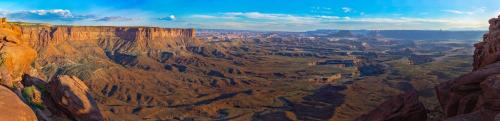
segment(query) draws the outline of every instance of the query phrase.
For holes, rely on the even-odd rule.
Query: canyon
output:
[[[471,107],[468,102],[472,103],[496,105],[487,99],[496,99],[494,93],[481,94],[480,88],[495,90],[486,84],[479,84],[478,80],[484,80],[487,75],[496,74],[496,66],[485,66],[497,62],[496,54],[498,27],[497,19],[492,19],[490,30],[484,37],[484,42],[475,45],[476,50],[473,54],[475,38],[482,36],[483,31],[467,31],[451,32],[390,30],[385,31],[327,30],[304,32],[259,32],[185,29],[152,27],[72,26],[12,22],[2,19],[0,26],[1,51],[2,63],[0,67],[2,86],[1,93],[18,98],[12,98],[19,115],[27,118],[18,120],[220,120],[255,120],[259,121],[292,120],[320,121],[325,120],[343,121],[360,120],[443,120],[449,117],[475,112],[478,116],[482,110],[481,106]],[[416,33],[423,36],[400,36],[398,35]],[[459,109],[451,108],[462,103],[468,103]],[[450,37],[440,37],[436,33],[450,35]],[[387,110],[402,112],[395,114]],[[475,71],[468,74],[468,69]],[[463,74],[470,75],[459,77]]]

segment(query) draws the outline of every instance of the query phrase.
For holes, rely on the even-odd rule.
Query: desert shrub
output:
[[[45,106],[41,100],[41,93],[39,94],[38,95],[40,99],[35,99],[37,94],[36,93],[36,87],[34,86],[28,86],[30,87],[25,87],[22,91],[22,95],[23,97],[30,106],[41,109],[45,109]]]

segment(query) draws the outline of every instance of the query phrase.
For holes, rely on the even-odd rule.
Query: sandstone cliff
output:
[[[147,119],[166,120],[182,117],[190,117],[194,115],[202,115],[204,109],[184,110],[184,105],[196,104],[199,100],[199,95],[217,95],[226,90],[232,91],[255,85],[262,78],[246,77],[241,67],[235,66],[224,47],[207,46],[208,44],[196,38],[194,29],[175,29],[152,27],[121,27],[99,26],[61,26],[37,24],[19,24],[20,37],[26,45],[35,49],[38,55],[33,64],[30,80],[53,80],[59,75],[68,75],[80,79],[89,88],[88,92],[96,99],[96,103],[102,113],[105,120],[143,120]],[[80,119],[73,113],[56,111],[61,108],[48,108],[52,113],[64,115],[73,114],[73,119]],[[44,99],[50,105],[55,106],[62,105],[55,100]],[[208,111],[212,115],[217,115],[217,108],[213,108]],[[41,84],[51,89],[51,86],[41,81],[35,81]],[[48,119],[55,119],[47,115]],[[89,114],[79,115],[84,117]],[[164,109],[170,107],[168,111]],[[49,115],[51,113],[42,113]]]
[[[96,26],[95,27],[89,26],[21,26],[22,37],[28,40],[31,45],[35,48],[41,48],[50,44],[56,44],[67,41],[85,41],[100,40],[104,41],[115,40],[122,40],[131,43],[136,43],[136,49],[154,48],[160,46],[154,44],[173,44],[177,41],[173,41],[172,39],[177,38],[190,38],[195,36],[195,32],[194,29],[171,29],[167,28],[147,27],[118,27]]]
[[[6,18],[0,19],[0,75],[0,99],[1,109],[5,112],[0,115],[0,119],[5,120],[35,121],[38,120],[46,121],[57,120],[103,120],[102,115],[90,94],[86,85],[78,79],[74,78],[69,79],[57,77],[55,81],[51,81],[52,85],[48,85],[46,80],[42,80],[29,75],[37,75],[33,68],[35,60],[37,57],[37,52],[29,46],[29,42],[22,38],[22,29],[16,25],[7,23]],[[51,96],[55,99],[47,98]],[[63,105],[58,107],[56,104]],[[50,88],[53,90],[46,90]],[[67,113],[60,113],[62,111]]]

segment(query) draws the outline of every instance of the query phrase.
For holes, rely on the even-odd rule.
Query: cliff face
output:
[[[484,36],[482,42],[475,44],[476,49],[474,56],[473,71],[460,77],[441,84],[436,87],[436,91],[438,98],[446,117],[450,121],[460,120],[475,121],[495,121],[500,120],[500,103],[497,101],[500,100],[500,87],[499,83],[500,71],[500,51],[499,53],[500,45],[500,15],[499,18],[494,18],[489,20],[490,25],[489,30]]]
[[[117,63],[131,65],[135,65],[139,63],[152,63],[149,61],[164,61],[170,57],[176,55],[189,55],[186,48],[202,44],[199,40],[195,39],[195,29],[175,29],[152,27],[132,27],[82,26],[55,26],[33,25],[20,26],[21,32],[21,37],[29,45],[37,51],[40,55],[38,62],[43,65],[47,63],[66,64],[86,58],[92,57],[109,58],[118,61]],[[137,61],[136,59],[142,57],[148,57],[142,61]]]
[[[95,99],[104,118],[110,120],[143,120],[147,117],[160,117],[154,119],[172,119],[171,115],[178,117],[188,117],[180,114],[167,114],[159,113],[151,114],[151,112],[164,111],[165,106],[182,105],[186,103],[196,103],[198,93],[220,92],[215,89],[237,89],[244,84],[245,79],[238,79],[243,75],[240,67],[234,66],[230,61],[224,60],[225,54],[212,47],[196,38],[194,29],[172,29],[153,27],[117,27],[65,26],[33,25],[19,25],[20,36],[25,44],[35,49],[38,54],[31,71],[33,76],[42,80],[53,80],[59,75],[69,75],[78,78],[88,86],[88,91]],[[239,73],[226,74],[227,69]],[[73,109],[66,109],[66,111],[78,111]],[[183,112],[176,109],[171,112]],[[61,105],[57,101],[53,105]],[[63,114],[72,114],[64,111]],[[219,57],[215,59],[208,56]]]
[[[476,70],[487,65],[494,63],[500,60],[500,41],[499,43],[500,37],[500,15],[499,18],[494,18],[489,20],[490,27],[489,28],[489,32],[484,35],[483,37],[483,41],[479,43],[475,44],[476,49],[475,51],[474,58],[474,62],[473,67],[474,65],[474,70]]]
[[[174,39],[183,38],[190,38],[195,37],[195,29],[174,29],[151,27],[106,27],[74,26],[21,26],[22,38],[28,40],[29,44],[35,48],[39,49],[44,47],[50,44],[57,44],[62,43],[66,41],[88,41],[99,40],[99,42],[116,41],[123,41],[126,43],[134,43],[135,49],[142,49],[149,48],[157,46],[156,44],[179,44],[179,41],[173,41]],[[114,46],[121,46],[119,45],[111,45]]]

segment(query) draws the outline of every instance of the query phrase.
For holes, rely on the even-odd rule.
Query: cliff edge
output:
[[[457,121],[500,121],[500,37],[500,16],[497,18],[493,18],[489,20],[490,27],[488,32],[483,36],[483,41],[474,45],[476,49],[474,54],[473,71],[463,75],[457,78],[440,84],[435,88],[438,99],[444,114],[441,118],[432,120]],[[397,121],[401,120],[410,121],[420,121],[425,120],[426,116],[418,112],[427,111],[421,107],[417,98],[410,98],[406,99],[400,97],[413,97],[418,96],[414,93],[407,93],[388,100],[371,112],[358,118],[357,121]],[[405,107],[419,107],[417,108],[403,108]],[[403,105],[393,105],[396,104],[400,104],[403,103]],[[416,119],[415,116],[421,117]]]
[[[8,23],[6,18],[1,18],[0,21],[0,110],[5,111],[0,114],[0,119],[5,120],[32,121],[72,120],[83,121],[99,121],[104,120],[94,100],[88,91],[88,87],[79,79],[75,77],[71,77],[60,75],[51,79],[43,80],[30,76],[33,72],[33,66],[38,53],[30,46],[28,41],[22,38],[22,28],[14,24]]]

